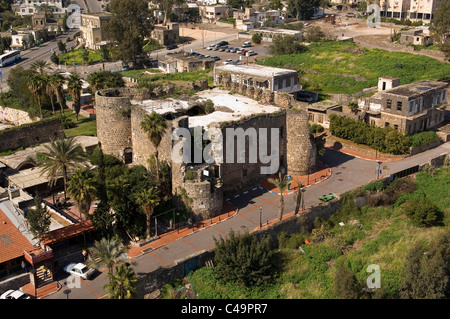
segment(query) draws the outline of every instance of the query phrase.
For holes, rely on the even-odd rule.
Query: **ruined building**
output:
[[[284,108],[276,105],[264,104],[247,97],[217,88],[199,91],[195,96],[183,99],[154,99],[149,92],[126,88],[101,90],[96,93],[97,127],[98,138],[102,145],[104,152],[116,156],[127,164],[148,166],[147,159],[155,153],[155,149],[140,125],[146,115],[155,112],[163,115],[167,122],[167,128],[158,150],[160,160],[168,162],[172,168],[172,191],[177,199],[190,198],[190,206],[197,220],[213,217],[221,212],[224,199],[233,194],[254,186],[266,178],[280,171],[285,174],[296,176],[314,172],[316,160],[316,148],[310,138],[305,111]],[[222,155],[221,160],[216,158],[211,162],[204,158],[196,159],[194,154],[190,161],[176,160],[172,153],[182,156],[188,154],[180,143],[194,136],[196,132],[205,133],[204,138],[212,146],[209,150],[212,156]],[[205,112],[204,101],[208,101],[214,107]],[[177,134],[179,128],[192,133],[187,136]],[[240,141],[236,136],[245,136]]]

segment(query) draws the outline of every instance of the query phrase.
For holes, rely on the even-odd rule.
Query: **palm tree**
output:
[[[76,114],[76,119],[78,122],[78,117],[80,110],[81,107],[80,102],[80,98],[82,86],[82,84],[81,80],[79,76],[75,74],[71,74],[68,80],[68,90],[73,99],[73,108]]]
[[[49,67],[49,63],[43,60],[37,60],[31,64],[31,69],[35,70],[42,76],[44,76],[46,73],[44,69]]]
[[[267,180],[271,183],[275,185],[278,189],[280,193],[280,203],[279,216],[279,220],[281,220],[283,215],[284,207],[284,198],[283,194],[292,182],[292,179],[287,177],[287,176],[282,177],[282,173],[279,173],[279,177],[278,179],[270,178]]]
[[[50,145],[44,145],[46,152],[41,153],[43,159],[39,160],[39,165],[43,168],[41,173],[45,173],[50,180],[50,185],[55,185],[56,181],[61,175],[63,176],[65,196],[66,196],[66,188],[69,173],[78,168],[82,168],[81,163],[85,161],[85,155],[80,145],[75,144],[73,137],[69,138],[52,141]]]
[[[56,114],[55,113],[54,101],[56,93],[54,87],[51,82],[52,80],[52,75],[46,75],[45,78],[45,90],[50,99],[52,108],[52,114]]]
[[[43,12],[45,15],[47,19],[47,16],[50,17],[53,15],[53,12],[50,6],[49,5],[44,3],[39,6],[39,12]]]
[[[110,273],[106,274],[110,282],[106,284],[104,286],[105,291],[110,294],[109,298],[114,299],[132,299],[135,297],[137,290],[137,286],[138,280],[133,269],[129,268],[126,265],[116,266],[116,274]]]
[[[159,196],[160,190],[154,187],[148,188],[150,189],[145,189],[141,191],[135,195],[135,200],[138,205],[141,205],[144,212],[146,216],[147,230],[146,236],[148,240],[150,237],[150,232],[151,216],[153,215],[155,207],[159,204],[160,198]]]
[[[87,169],[80,170],[78,169],[70,179],[67,186],[67,192],[71,195],[75,202],[80,212],[88,218],[90,208],[94,197],[96,192],[96,185],[95,178],[93,173]]]
[[[65,80],[63,76],[61,74],[57,73],[58,74],[52,74],[49,79],[48,83],[52,88],[52,90],[56,96],[57,101],[60,106],[60,112],[62,117],[64,117],[64,112],[65,102],[63,85],[65,84]]]
[[[124,249],[118,241],[114,238],[109,239],[103,238],[99,241],[95,241],[94,246],[89,249],[91,259],[87,263],[89,267],[96,268],[100,268],[104,267],[108,268],[109,273],[113,273],[114,266],[118,264],[121,260]]]
[[[87,78],[87,80],[92,90],[92,92],[95,96],[96,91],[103,88],[103,78],[100,72],[94,72],[90,74],[89,74]]]
[[[35,74],[29,79],[28,83],[28,87],[29,89],[36,98],[37,100],[40,113],[40,118],[43,119],[42,108],[41,103],[41,99],[40,97],[44,88],[45,88],[45,81],[44,77],[39,74]]]
[[[167,127],[167,123],[163,116],[153,111],[150,115],[146,115],[145,119],[141,123],[141,129],[147,133],[148,137],[153,145],[155,149],[156,169],[158,182],[159,180],[159,167],[158,148],[161,142],[163,136]]]

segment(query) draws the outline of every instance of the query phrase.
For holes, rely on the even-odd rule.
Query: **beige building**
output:
[[[225,19],[229,17],[231,11],[231,7],[227,5],[203,5],[199,6],[199,13],[203,23],[213,23],[219,20],[220,19]]]
[[[187,56],[183,53],[177,53],[173,54],[167,55],[159,59],[158,64],[159,69],[166,73],[176,73],[189,72],[197,70],[205,70],[214,67],[215,60],[211,59],[201,59],[195,56]]]
[[[161,45],[165,45],[174,44],[178,42],[179,38],[179,24],[177,23],[169,23],[166,25],[161,25],[163,24],[155,25],[152,34],[152,38],[156,39]]]
[[[410,0],[409,16],[409,20],[414,21],[421,20],[427,23],[431,22],[438,3],[443,0]]]
[[[415,28],[417,29],[413,29],[405,31],[401,31],[400,43],[408,45],[408,44],[415,45],[422,45],[427,46],[433,44],[433,41],[430,35],[429,30],[419,29]]]
[[[92,14],[81,14],[81,23],[80,28],[82,41],[87,48],[95,50],[99,49],[101,44],[104,44],[108,40],[104,34],[103,25],[111,19],[111,14],[107,13],[96,13]]]
[[[393,18],[401,20],[407,18],[408,18],[408,14],[410,6],[410,1],[413,1],[411,0],[380,0],[380,4],[381,16],[389,18]]]
[[[381,84],[381,90],[379,91],[369,99],[369,105],[365,115],[365,121],[370,124],[382,127],[390,126],[400,130],[408,135],[429,129],[438,125],[444,121],[444,115],[448,99],[447,97],[449,84],[445,82],[423,80],[414,83],[403,85],[398,85],[399,81],[397,78],[391,78],[385,77],[379,82],[386,82],[386,85]]]

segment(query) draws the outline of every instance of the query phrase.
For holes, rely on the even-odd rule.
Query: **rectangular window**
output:
[[[244,169],[242,173],[243,177],[247,176],[247,169]]]
[[[386,108],[390,109],[392,104],[392,100],[388,99],[387,101],[386,99]]]
[[[397,110],[400,111],[402,110],[402,103],[403,102],[399,101],[397,103]]]

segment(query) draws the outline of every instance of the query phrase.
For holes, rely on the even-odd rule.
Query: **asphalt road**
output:
[[[246,230],[250,232],[258,228],[260,216],[259,207],[262,207],[262,222],[270,221],[277,218],[280,196],[260,189],[256,189],[236,198],[230,199],[230,203],[239,209],[239,213],[226,220],[206,228],[133,259],[136,264],[131,266],[139,276],[174,263],[178,260],[202,250],[214,247],[214,238],[226,237],[231,229],[238,233]],[[357,158],[331,149],[327,149],[322,159],[332,170],[332,174],[328,179],[307,188],[304,194],[305,209],[319,204],[318,197],[331,192],[341,194],[354,188],[365,184],[376,178],[375,170],[378,165],[376,161]],[[388,175],[412,166],[426,163],[429,159],[445,153],[450,154],[450,141],[433,149],[395,162],[382,164],[388,167],[387,171],[384,171],[383,175]],[[78,288],[71,289],[70,299],[93,299],[104,298],[106,294],[102,288],[108,281],[106,273],[100,273],[91,280],[86,281],[82,280]],[[291,212],[295,209],[294,196],[290,194],[285,196],[285,212]],[[65,288],[45,298],[46,299],[65,299],[63,292]],[[60,283],[65,282],[61,276]]]
[[[6,82],[9,76],[10,70],[18,66],[28,69],[34,61],[39,60],[49,61],[50,57],[52,54],[52,49],[59,54],[58,46],[57,44],[60,40],[66,44],[67,49],[69,49],[77,44],[73,40],[67,43],[66,40],[69,36],[72,40],[76,31],[71,31],[56,38],[56,40],[52,40],[41,45],[21,52],[22,60],[18,63],[7,67],[1,68],[2,74],[2,80],[0,84],[1,92],[6,91],[8,87]]]

